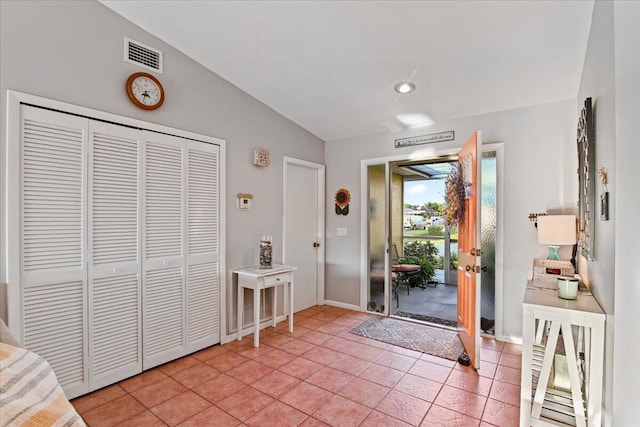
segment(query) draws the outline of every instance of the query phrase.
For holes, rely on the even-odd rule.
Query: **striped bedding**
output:
[[[6,344],[0,344],[0,426],[58,426],[62,427],[85,426],[84,422],[67,399],[56,378],[49,364],[41,357],[27,350]]]

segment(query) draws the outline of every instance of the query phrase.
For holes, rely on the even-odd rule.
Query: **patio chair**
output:
[[[412,281],[415,283],[416,281],[420,283],[418,286],[422,289],[426,288],[421,266],[415,263],[417,261],[407,257],[407,258],[400,257],[395,243],[391,243],[391,263],[392,272],[397,274],[397,284],[406,284],[408,294],[410,294],[410,289]]]

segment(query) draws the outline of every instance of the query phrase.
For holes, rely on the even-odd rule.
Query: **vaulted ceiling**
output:
[[[432,122],[546,103],[575,97],[579,87],[594,1],[169,1],[136,1],[100,0],[104,4],[143,29],[158,37],[325,141],[330,141],[418,126],[427,126]],[[402,95],[392,90],[399,81],[412,81],[416,87],[414,92]]]

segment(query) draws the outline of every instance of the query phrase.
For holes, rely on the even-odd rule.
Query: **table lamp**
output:
[[[560,245],[573,245],[577,242],[576,223],[576,217],[573,215],[546,215],[537,217],[537,231],[539,243],[548,245],[549,251],[548,259],[555,260],[559,260],[558,251]]]

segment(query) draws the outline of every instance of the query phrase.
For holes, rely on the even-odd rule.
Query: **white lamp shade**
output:
[[[573,245],[577,242],[576,223],[576,217],[573,215],[548,215],[544,216],[538,216],[537,221],[537,228],[538,242],[541,244],[554,245]]]

